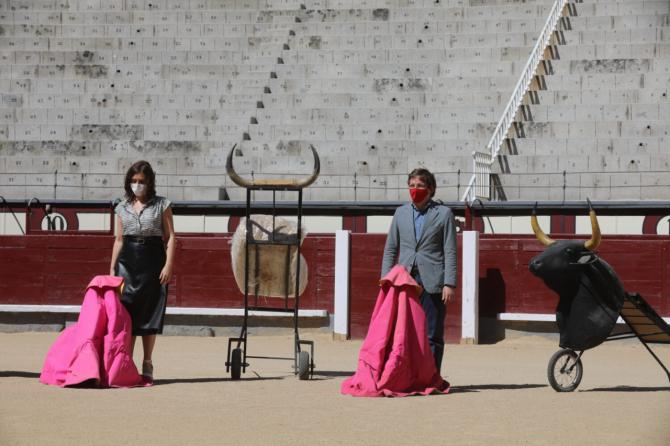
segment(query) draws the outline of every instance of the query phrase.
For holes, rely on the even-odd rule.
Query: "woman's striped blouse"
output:
[[[167,208],[171,206],[171,201],[164,197],[156,196],[148,201],[144,208],[138,213],[133,209],[132,203],[127,200],[122,201],[115,207],[115,213],[120,216],[122,223],[124,236],[163,236],[163,225],[162,214]]]

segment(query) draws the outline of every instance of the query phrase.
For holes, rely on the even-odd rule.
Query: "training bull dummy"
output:
[[[298,250],[296,245],[249,245],[247,262],[249,267],[248,282],[249,294],[270,297],[287,297],[291,298],[295,296],[296,269],[298,258]],[[287,241],[297,238],[297,223],[287,219],[270,215],[252,215],[250,219],[251,233],[252,238],[257,241]],[[242,218],[232,238],[231,255],[234,277],[240,291],[244,294],[245,288],[245,252],[247,241],[247,225],[246,219]],[[300,254],[300,281],[298,289],[300,296],[304,291],[308,282],[308,267],[305,258]],[[303,226],[301,230],[301,245],[307,232]]]
[[[421,303],[418,298],[422,289],[402,265],[396,265],[380,282],[380,291],[374,308],[366,338],[360,350],[357,372],[341,384],[341,393],[360,397],[393,396],[405,396],[414,394],[449,393],[449,384],[438,373],[428,339],[426,328],[426,319]]]
[[[123,282],[123,278],[114,276],[95,276],[87,287],[77,323],[67,328],[61,333],[48,352],[40,377],[40,383],[59,386],[126,387],[149,385],[151,383],[141,377],[133,361],[131,353],[131,320],[127,311],[119,301],[119,295]]]
[[[531,259],[529,266],[531,272],[542,279],[546,285],[560,296],[556,311],[556,320],[560,334],[560,347],[575,350],[585,350],[599,345],[608,337],[615,325],[624,300],[625,290],[615,271],[594,252],[601,240],[600,230],[595,212],[588,200],[592,234],[591,239],[585,242],[577,240],[564,240],[556,241],[547,236],[540,227],[534,210],[531,219],[533,230],[538,240],[547,247],[545,251]]]

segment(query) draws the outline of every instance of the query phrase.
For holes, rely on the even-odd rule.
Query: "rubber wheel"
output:
[[[241,365],[242,361],[241,358],[242,354],[241,349],[237,348],[232,351],[231,360],[231,380],[239,380],[241,376]]]
[[[310,373],[310,357],[308,351],[300,351],[298,358],[298,378],[301,380],[308,380]]]
[[[548,381],[554,390],[558,392],[570,392],[575,390],[579,385],[581,381],[583,373],[583,368],[581,360],[575,351],[568,349],[562,349],[553,354],[549,362],[547,372]]]

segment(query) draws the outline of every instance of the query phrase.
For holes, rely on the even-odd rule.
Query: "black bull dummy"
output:
[[[538,240],[547,247],[545,251],[531,259],[529,266],[531,272],[542,279],[546,285],[560,296],[556,311],[556,320],[560,334],[560,347],[576,350],[585,350],[599,345],[608,337],[615,325],[625,296],[624,287],[613,269],[594,252],[602,239],[596,215],[589,200],[589,212],[592,230],[592,238],[586,242],[577,240],[553,240],[544,233],[538,224],[535,209],[531,218],[531,225]]]

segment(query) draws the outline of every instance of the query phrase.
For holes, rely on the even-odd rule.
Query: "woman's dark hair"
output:
[[[436,187],[436,180],[434,175],[428,170],[424,168],[416,168],[409,173],[407,181],[409,185],[409,183],[412,178],[421,178],[426,185],[431,191],[431,199],[435,195]]]
[[[126,174],[124,184],[125,196],[128,201],[132,201],[136,198],[132,191],[131,186],[132,177],[137,174],[140,173],[144,174],[146,182],[145,184],[146,190],[145,196],[150,200],[156,196],[155,187],[155,174],[150,164],[146,161],[138,161],[131,165]]]

